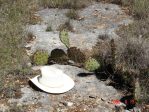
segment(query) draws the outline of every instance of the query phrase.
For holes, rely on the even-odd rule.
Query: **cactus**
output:
[[[33,60],[33,64],[38,65],[43,65],[47,64],[49,55],[48,54],[46,51],[38,50],[40,51],[36,51],[33,55],[32,60]]]
[[[92,72],[93,71],[94,71],[100,67],[100,64],[97,62],[98,61],[93,58],[89,58],[84,64],[85,69]]]
[[[66,64],[68,60],[67,54],[61,49],[54,49],[53,51],[52,49],[51,56],[49,58],[48,62],[50,65],[52,61],[53,61],[60,64]]]
[[[60,30],[60,35],[59,36],[62,43],[68,48],[69,48],[70,44],[69,43],[69,39],[68,32],[64,30],[62,30],[61,32]]]
[[[86,59],[85,55],[82,51],[81,53],[81,50],[76,48],[77,47],[70,47],[67,51],[68,57],[75,62],[80,63],[84,63]]]

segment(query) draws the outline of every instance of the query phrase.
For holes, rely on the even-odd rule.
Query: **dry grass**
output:
[[[79,18],[79,14],[78,13],[75,9],[70,9],[66,14],[67,17],[71,19],[78,19]]]
[[[61,24],[57,30],[61,31],[66,30],[64,31],[69,31],[73,32],[74,30],[73,26],[71,24],[69,19],[68,21],[67,21],[63,24]]]
[[[35,6],[34,2],[29,0],[11,0],[13,1],[7,0],[0,0],[0,40],[0,58],[0,79],[5,79],[5,74],[6,76],[8,72],[15,70],[22,70],[26,67],[25,63],[26,61],[25,52],[23,48],[24,41],[25,37],[24,27],[30,20],[31,12],[34,10]],[[1,81],[1,87],[3,87],[3,83]],[[17,75],[16,73],[15,75]]]
[[[68,8],[73,9],[71,8],[75,9],[78,9],[83,8],[89,4],[92,0],[40,0],[40,5],[44,7],[53,8]]]
[[[149,102],[149,97],[148,93],[149,89],[147,85],[148,85],[149,81],[149,55],[149,22],[148,11],[149,11],[147,7],[149,1],[141,0],[143,1],[137,0],[133,2],[129,6],[131,10],[130,10],[135,18],[133,23],[126,27],[121,27],[117,32],[117,33],[121,38],[117,40],[115,40],[116,47],[115,58],[116,59],[115,63],[113,63],[112,58],[112,52],[110,46],[110,41],[105,40],[98,43],[97,44],[94,48],[96,55],[95,55],[102,62],[104,70],[105,70],[105,65],[106,67],[109,63],[113,66],[116,66],[114,73],[116,73],[120,74],[125,83],[125,84],[134,85],[136,78],[139,78],[140,83],[141,87],[141,92],[140,101],[145,102]]]
[[[127,37],[129,38],[124,38],[117,41],[117,45],[116,49],[117,47],[116,55],[117,55],[116,59],[117,63],[116,61],[117,66],[122,67],[121,69],[125,72],[127,71],[128,72],[133,72],[139,74],[140,74],[140,73],[143,69],[147,69],[148,68],[149,60],[149,39],[133,38]]]
[[[117,51],[118,57],[117,64],[121,66],[121,70],[129,72],[130,75],[127,76],[133,75],[137,75],[137,77],[139,77],[141,88],[141,96],[140,101],[145,102],[149,102],[149,97],[148,93],[149,89],[147,85],[149,80],[149,76],[144,74],[148,74],[149,64],[149,30],[148,32],[149,26],[149,18],[142,18],[135,20],[133,24],[132,24],[127,27],[121,28],[120,31],[118,31],[119,36],[123,38],[117,43],[118,47],[118,53]]]
[[[149,0],[134,0],[132,6],[132,11],[135,17],[139,19],[145,18],[149,16]]]
[[[106,2],[120,5],[124,7],[128,7],[130,11],[130,12],[135,18],[140,19],[145,18],[149,16],[149,0],[101,0],[105,2]]]

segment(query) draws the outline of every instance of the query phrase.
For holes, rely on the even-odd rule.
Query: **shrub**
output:
[[[32,58],[33,64],[38,65],[44,65],[48,63],[48,58],[49,56],[47,52],[42,50],[38,51],[37,51],[34,53]]]
[[[100,65],[97,60],[93,58],[89,58],[84,64],[85,69],[87,69],[89,71],[94,71],[98,69],[99,69]]]
[[[96,60],[100,61],[100,64],[101,62],[104,67],[105,63],[107,66],[111,61],[110,57],[111,51],[110,41],[109,40],[101,41],[99,40],[93,48],[92,58],[93,56]]]
[[[126,84],[133,85],[134,93],[134,97],[135,95],[136,100],[140,100],[142,93],[148,99],[148,96],[145,95],[147,90],[143,89],[144,93],[143,93],[140,92],[142,88],[144,88],[148,89],[148,88],[145,83],[144,83],[141,82],[147,82],[148,79],[146,78],[142,79],[143,75],[144,75],[145,69],[148,69],[149,59],[149,41],[148,39],[133,37],[129,38],[131,37],[123,39],[125,38],[119,40],[117,44],[116,55],[116,69],[122,76],[126,83]],[[143,83],[141,84],[140,83],[140,82]],[[140,81],[141,79],[142,81]]]
[[[68,32],[63,30],[64,31],[60,31],[59,37],[62,43],[68,48],[70,47],[69,41],[69,37]]]
[[[66,21],[63,25],[62,23],[57,30],[62,31],[62,30],[69,31],[73,31],[73,27],[70,23],[70,20]]]
[[[125,71],[136,72],[137,74],[144,69],[147,69],[149,61],[149,51],[148,53],[149,48],[148,43],[149,45],[149,41],[148,39],[140,38],[122,38],[124,39],[120,39],[117,43],[117,49],[116,53],[117,55],[116,62],[117,66],[119,66],[123,67],[124,72]]]
[[[80,63],[84,63],[86,59],[85,55],[82,51],[81,53],[81,50],[76,48],[77,47],[70,47],[69,49],[68,47],[67,54],[68,52],[68,57],[75,62]]]
[[[67,17],[71,19],[78,19],[79,17],[78,12],[74,9],[70,9],[66,14]]]

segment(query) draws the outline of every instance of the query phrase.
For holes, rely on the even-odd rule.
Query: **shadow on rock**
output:
[[[31,88],[36,91],[43,92],[44,92],[44,91],[40,89],[34,84],[30,81],[28,83]]]
[[[97,79],[104,81],[108,79],[109,75],[105,72],[100,72],[96,71],[95,74]]]
[[[92,75],[94,75],[94,73],[79,73],[78,76],[81,77],[86,77]]]
[[[38,92],[41,92],[49,94],[55,95],[64,94],[62,93],[49,93],[44,91],[39,88],[34,84],[30,81],[28,83],[30,87],[34,90]]]
[[[124,103],[126,105],[126,109],[129,109],[127,110],[134,108],[136,104],[136,100],[135,100],[133,95],[128,95],[130,96],[125,96],[120,99],[120,101]]]

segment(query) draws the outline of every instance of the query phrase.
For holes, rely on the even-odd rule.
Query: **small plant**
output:
[[[84,63],[86,59],[85,55],[82,51],[81,53],[81,50],[76,48],[77,47],[72,47],[68,48],[67,54],[68,52],[68,57],[72,60],[78,63]]]
[[[48,63],[48,58],[49,56],[47,52],[45,51],[41,51],[43,50],[39,51],[36,51],[33,56],[33,64],[38,65],[44,65]]]
[[[42,20],[40,16],[35,15],[31,13],[30,15],[29,22],[27,23],[34,25],[42,22]]]
[[[58,29],[60,31],[64,30],[67,31],[73,31],[73,27],[70,23],[70,20],[67,21],[63,24],[60,25]]]
[[[84,65],[85,69],[89,71],[93,71],[97,70],[100,66],[101,65],[97,62],[98,61],[93,58],[89,58],[85,63]]]
[[[69,36],[67,31],[63,30],[64,31],[60,31],[59,37],[62,43],[68,48],[70,47],[69,40]]]
[[[35,40],[36,38],[36,37],[32,32],[28,32],[26,39],[26,42],[30,43],[31,42]]]
[[[46,30],[48,32],[52,31],[52,27],[49,25]]]
[[[74,9],[70,9],[66,14],[67,17],[71,19],[78,19],[79,17],[78,12]]]

